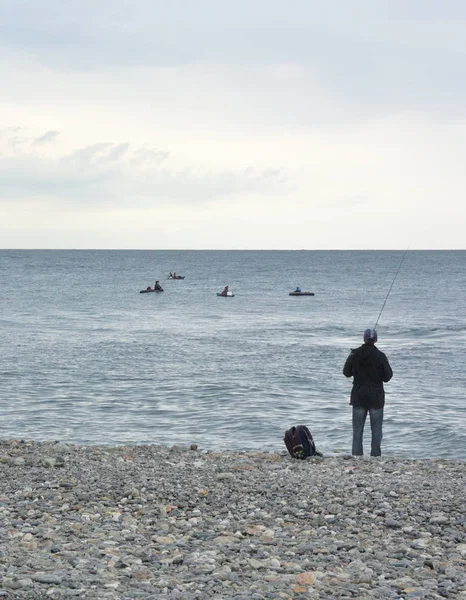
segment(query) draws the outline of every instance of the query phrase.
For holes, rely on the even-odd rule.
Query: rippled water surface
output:
[[[362,329],[373,326],[402,257],[403,252],[219,251],[0,251],[1,304],[0,373],[0,438],[56,439],[86,443],[197,443],[204,447],[227,449],[283,449],[283,431],[294,424],[306,423],[323,452],[351,450],[350,382],[341,373],[349,349],[360,344]],[[445,457],[466,459],[466,252],[409,252],[405,257],[379,323],[379,348],[386,352],[394,370],[394,379],[387,385],[383,453],[411,457]],[[138,294],[153,281],[160,278],[165,290],[164,294]],[[288,297],[296,285],[315,292],[315,297]],[[215,293],[229,283],[235,298],[218,298]],[[184,281],[163,281],[170,270],[187,275]],[[370,446],[368,425],[366,449]]]

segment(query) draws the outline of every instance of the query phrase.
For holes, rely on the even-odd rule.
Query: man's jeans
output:
[[[368,409],[363,407],[353,406],[352,422],[353,426],[353,432],[352,455],[363,455],[363,437],[364,427],[367,415],[368,412],[370,416],[371,431],[372,435],[371,442],[371,456],[381,456],[382,427],[383,419],[383,408],[377,409],[372,408]]]

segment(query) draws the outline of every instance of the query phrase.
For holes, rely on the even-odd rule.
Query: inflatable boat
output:
[[[172,277],[174,276],[169,276],[168,279],[183,280],[185,279],[185,276],[180,276]]]
[[[234,297],[234,294],[230,292],[229,291],[226,295],[222,293],[217,293],[217,296],[220,297]]]
[[[290,296],[313,296],[316,295],[312,292],[307,291],[301,292],[294,291],[289,293]]]
[[[142,293],[148,293],[155,292],[160,293],[164,291],[162,290],[155,289],[149,288],[151,289],[142,290],[138,293],[144,294]]]

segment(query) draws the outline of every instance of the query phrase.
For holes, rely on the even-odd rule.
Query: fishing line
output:
[[[167,276],[163,281],[161,285],[162,285],[170,278],[170,274],[171,276],[173,271],[174,271],[174,266],[172,270],[171,270],[169,275],[167,275]]]
[[[383,311],[388,298],[397,276],[400,270],[403,263],[405,257],[409,249],[411,244],[406,248],[406,249],[403,255],[390,287],[387,294],[379,314],[376,322],[374,326],[374,329],[376,329],[378,323]]]

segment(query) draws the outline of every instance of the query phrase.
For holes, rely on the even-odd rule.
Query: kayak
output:
[[[167,278],[170,279],[181,280],[185,279],[185,276],[178,276],[174,277],[172,276]]]
[[[294,291],[296,292],[290,292],[289,295],[292,296],[313,296],[316,295],[312,292],[307,291],[303,292],[298,292]]]
[[[217,293],[217,296],[220,297],[234,297],[234,294],[230,292],[226,295],[221,293]]]
[[[148,289],[149,290],[145,289],[147,290],[142,290],[138,293],[146,293],[157,292],[159,293],[163,291],[164,290]]]

